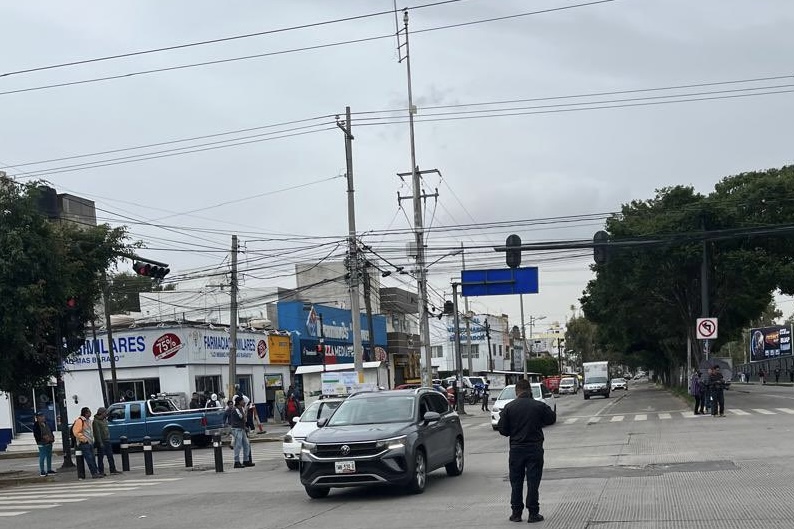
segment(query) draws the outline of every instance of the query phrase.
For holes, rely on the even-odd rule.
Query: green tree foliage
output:
[[[56,335],[65,311],[67,298],[76,297],[82,322],[88,321],[100,291],[99,277],[126,247],[124,230],[105,225],[87,228],[66,222],[51,222],[37,212],[36,205],[38,190],[34,184],[23,185],[4,180],[0,186],[0,319],[0,390],[18,392],[43,383],[56,373],[59,363]],[[68,355],[75,351],[64,351]]]
[[[694,321],[702,314],[700,279],[702,244],[694,238],[704,230],[720,234],[720,238],[707,242],[709,257],[709,315],[719,317],[719,339],[711,348],[716,354],[724,343],[741,338],[741,332],[768,307],[776,288],[787,294],[794,292],[794,239],[791,232],[773,232],[794,222],[794,165],[780,169],[742,174],[724,178],[708,196],[697,193],[690,187],[678,186],[659,190],[653,199],[625,204],[619,213],[608,219],[606,226],[611,242],[636,244],[612,249],[607,263],[595,265],[596,278],[589,283],[581,300],[585,316],[598,325],[597,342],[621,352],[637,364],[662,371],[685,362],[687,335],[694,339]],[[661,244],[639,245],[635,243],[648,239],[663,240]],[[700,350],[695,344],[695,360],[699,361]],[[765,232],[748,236],[750,230]]]
[[[527,371],[531,373],[539,373],[545,376],[559,375],[559,366],[556,357],[552,358],[548,357],[542,357],[540,358],[527,359]]]
[[[170,291],[175,290],[176,285],[172,283],[162,286],[157,284],[147,277],[128,272],[122,272],[114,275],[110,280],[108,301],[111,313],[127,313],[140,311],[140,305],[139,294],[148,292],[159,291]]]

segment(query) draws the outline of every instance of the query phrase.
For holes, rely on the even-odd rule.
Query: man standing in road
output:
[[[91,414],[90,408],[82,407],[80,416],[75,421],[72,426],[72,433],[76,440],[78,449],[80,450],[84,460],[90,471],[92,478],[96,479],[105,477],[98,470],[94,454],[94,441],[92,427],[90,420]]]
[[[489,389],[490,381],[486,378],[483,385],[482,394],[482,404],[481,411],[489,411],[488,403],[490,396]]]
[[[246,414],[243,397],[237,395],[234,400],[234,407],[231,413],[231,429],[234,446],[234,468],[242,468],[256,465],[251,460],[251,451],[250,442],[247,435],[246,418]],[[241,452],[243,452],[244,463],[241,460]]]
[[[725,417],[724,412],[724,379],[720,369],[719,365],[715,365],[709,378],[709,386],[712,402],[712,416],[716,417],[719,412],[719,417]]]
[[[544,462],[543,436],[542,427],[556,423],[556,413],[545,403],[531,397],[531,386],[528,380],[520,379],[515,386],[517,398],[507,404],[501,412],[498,427],[500,434],[510,438],[509,464],[509,475],[511,486],[511,505],[512,513],[508,520],[520,523],[525,504],[523,500],[523,481],[527,480],[526,506],[529,512],[528,523],[541,522],[544,518],[539,512],[539,486],[541,481]]]
[[[109,436],[109,429],[107,421],[107,413],[106,408],[100,406],[95,414],[92,426],[97,454],[97,464],[98,472],[105,475],[104,468],[104,459],[107,458],[109,467],[110,474],[120,474],[116,468],[115,462]]]

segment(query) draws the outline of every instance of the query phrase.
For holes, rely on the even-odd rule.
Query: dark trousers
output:
[[[710,392],[713,400],[712,401],[712,415],[717,415],[717,413],[724,416],[724,391],[720,390]]]
[[[695,401],[694,406],[694,414],[703,413],[703,397],[699,394],[697,395],[693,395],[694,401]]]
[[[112,472],[116,472],[116,467],[111,444],[109,440],[97,446],[97,465],[99,473],[104,473],[104,458],[106,457],[108,461],[109,471]]]
[[[77,447],[81,450],[84,461],[88,468],[91,475],[95,476],[99,474],[94,454],[93,443],[79,443]]]
[[[542,476],[544,461],[544,452],[542,446],[534,449],[510,450],[509,455],[509,477],[511,485],[511,507],[513,511],[522,511],[525,505],[523,499],[523,489],[524,479],[527,483],[526,506],[530,515],[539,514],[539,487]]]
[[[488,411],[488,403],[489,395],[487,394],[483,394],[482,404],[481,409],[483,411]]]

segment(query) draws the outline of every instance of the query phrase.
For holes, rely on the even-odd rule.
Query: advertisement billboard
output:
[[[791,332],[791,326],[786,326],[777,325],[750,330],[750,358],[752,362],[767,360],[778,357],[792,355]]]

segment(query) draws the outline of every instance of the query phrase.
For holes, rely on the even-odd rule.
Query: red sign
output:
[[[177,353],[184,345],[176,334],[171,333],[167,333],[158,338],[153,345],[153,353],[157,361],[158,360],[165,360],[171,358],[177,354]]]
[[[259,358],[263,359],[266,357],[267,351],[267,344],[265,340],[259,340],[257,346],[257,353],[259,357]]]

